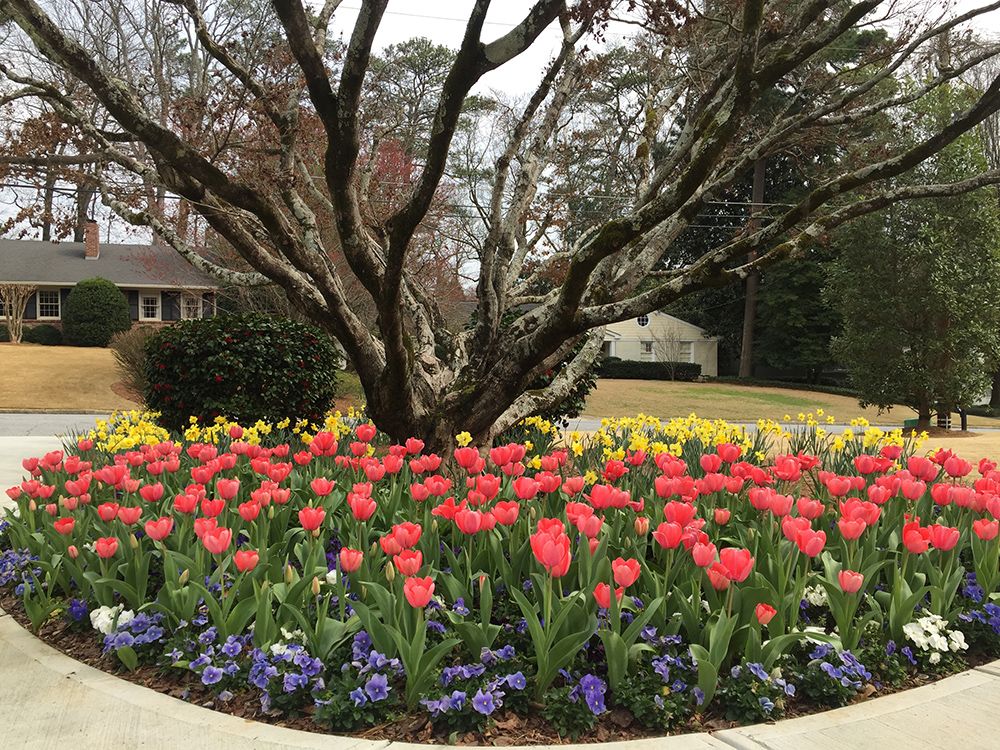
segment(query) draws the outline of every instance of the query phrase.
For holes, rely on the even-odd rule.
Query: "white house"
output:
[[[704,329],[662,312],[653,313],[606,326],[603,346],[605,355],[626,360],[655,362],[660,361],[687,362],[701,364],[702,375],[713,377],[718,375],[718,339],[707,335]]]

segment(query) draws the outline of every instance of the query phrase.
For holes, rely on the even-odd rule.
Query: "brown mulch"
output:
[[[249,720],[256,720],[283,727],[324,734],[345,734],[359,738],[433,744],[454,744],[474,746],[499,746],[614,742],[662,736],[641,726],[629,711],[617,707],[604,714],[592,731],[577,738],[562,737],[537,713],[523,716],[500,710],[483,733],[470,732],[455,736],[436,733],[427,716],[410,714],[395,721],[355,732],[331,731],[311,719],[311,706],[298,716],[288,716],[276,711],[266,713],[261,710],[257,691],[249,688],[236,691],[229,701],[222,702],[191,672],[184,670],[166,670],[153,666],[142,665],[133,672],[126,671],[114,656],[102,655],[99,640],[89,628],[83,629],[60,618],[44,624],[37,636],[47,644],[76,660],[129,681],[186,702]],[[740,725],[721,716],[695,715],[673,733],[707,732],[733,728]],[[877,690],[871,685],[857,697],[856,702],[927,684],[941,678],[919,675],[898,689],[885,688]],[[0,597],[0,607],[26,629],[31,629],[19,597],[5,594]],[[821,712],[829,708],[794,700],[787,708],[783,719]],[[989,662],[993,658],[982,654],[969,654],[967,659],[970,668]]]

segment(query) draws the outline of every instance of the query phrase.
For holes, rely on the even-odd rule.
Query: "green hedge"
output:
[[[314,327],[289,320],[262,315],[242,315],[184,321],[157,332],[146,343],[146,377],[145,402],[150,409],[160,412],[163,426],[177,430],[185,429],[192,415],[205,423],[220,415],[249,425],[258,420],[279,421],[283,418],[321,420],[332,406],[340,358],[331,338]]]
[[[106,347],[114,334],[131,328],[132,323],[127,299],[114,283],[105,279],[95,278],[82,281],[76,284],[67,297],[62,314],[63,331],[67,343],[77,346]]]
[[[23,329],[22,340],[25,343],[29,343],[50,346],[58,346],[63,344],[63,334],[60,329],[52,325],[46,324],[40,324],[38,325],[25,325]]]
[[[699,378],[701,374],[701,365],[693,363],[675,362],[651,362],[624,360],[613,357],[609,357],[602,362],[599,372],[599,377],[622,379],[659,380],[693,381]]]

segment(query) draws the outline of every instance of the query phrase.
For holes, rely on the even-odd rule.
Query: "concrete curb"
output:
[[[106,748],[114,740],[126,747],[177,747],[194,739],[200,748],[248,748],[272,750],[287,748],[324,748],[328,750],[421,750],[432,746],[311,733],[243,719],[189,704],[82,664],[40,641],[0,609],[0,722],[9,747],[65,749],[67,739],[78,749]],[[1000,660],[925,686],[811,716],[729,730],[602,744],[610,750],[698,749],[783,750],[860,747],[875,743],[885,749],[958,748],[965,750],[996,748],[996,717],[1000,709]],[[34,709],[24,707],[24,697],[37,708],[45,697],[59,717],[46,722]],[[553,750],[594,750],[595,744],[548,746]]]

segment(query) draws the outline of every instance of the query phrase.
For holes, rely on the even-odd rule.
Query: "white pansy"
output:
[[[803,598],[812,606],[822,607],[828,605],[828,599],[826,590],[820,585],[806,587],[803,593]]]
[[[960,630],[952,630],[948,628],[948,621],[936,614],[928,614],[905,625],[903,629],[904,636],[922,651],[930,652],[929,663],[934,664],[940,663],[941,653],[964,650],[968,648],[964,635]]]
[[[93,610],[90,613],[90,619],[93,628],[106,635],[112,632],[116,626],[116,617],[117,619],[117,625],[125,625],[135,617],[134,611],[128,610],[124,610],[124,605],[118,605],[114,607],[103,606]]]

